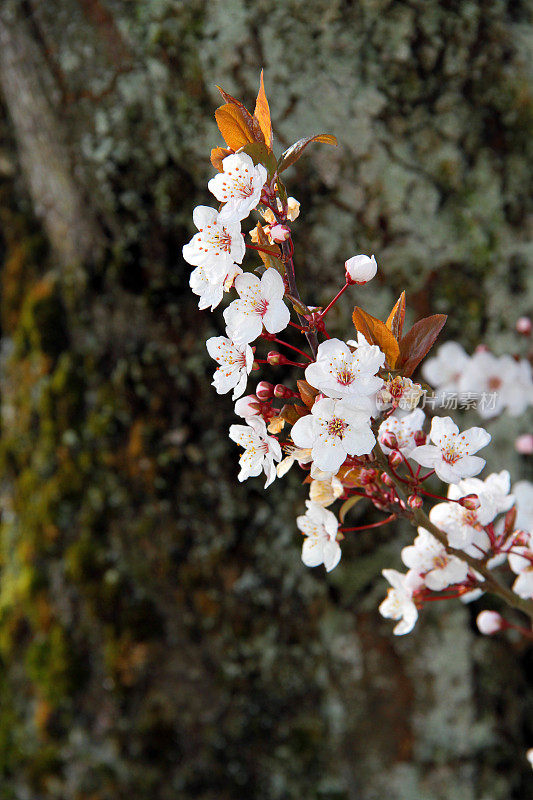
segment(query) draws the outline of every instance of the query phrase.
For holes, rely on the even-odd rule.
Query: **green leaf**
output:
[[[313,142],[329,144],[335,147],[338,143],[336,137],[329,134],[318,134],[320,135],[311,136],[303,138],[291,145],[281,156],[278,163],[278,173],[280,173],[296,162],[301,156],[306,147]]]

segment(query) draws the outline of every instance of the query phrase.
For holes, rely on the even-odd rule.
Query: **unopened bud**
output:
[[[288,226],[281,224],[276,224],[271,226],[270,231],[270,235],[273,241],[280,243],[286,241],[290,237],[291,233],[290,229]]]
[[[417,495],[410,495],[407,501],[408,504],[411,508],[416,509],[421,508],[423,505],[423,501],[421,497]]]
[[[533,455],[533,434],[524,434],[515,439],[515,449],[519,454],[524,455]]]
[[[345,263],[346,282],[350,284],[356,283],[361,285],[366,283],[372,279],[376,274],[377,270],[377,264],[374,256],[369,257],[366,255],[358,255],[348,259]]]
[[[382,472],[380,476],[381,482],[388,486],[393,486],[393,482],[389,475],[385,472]]]
[[[359,478],[362,486],[367,486],[375,482],[377,475],[376,471],[373,469],[362,469]]]
[[[397,467],[402,463],[403,459],[401,455],[398,451],[394,452],[393,452],[388,455],[388,461],[391,467],[395,468]]]
[[[481,505],[481,503],[478,496],[474,494],[470,494],[464,497],[463,497],[458,500],[459,505],[469,510],[476,511]]]
[[[476,620],[477,626],[480,632],[486,635],[492,635],[503,629],[505,626],[505,621],[498,612],[485,610],[478,615]]]
[[[380,440],[382,444],[391,450],[398,450],[398,441],[396,435],[391,431],[386,431],[380,436]]]
[[[256,389],[256,396],[262,401],[270,399],[274,394],[274,385],[267,381],[260,381]]]
[[[532,329],[532,322],[530,318],[525,316],[521,316],[517,321],[515,327],[517,332],[522,335],[527,336],[531,335]]]
[[[286,399],[294,397],[299,397],[299,395],[287,387],[282,384],[277,384],[274,388],[274,397],[281,399]]]
[[[427,439],[427,435],[423,430],[419,430],[414,433],[413,437],[414,441],[417,446],[421,446],[425,444]]]
[[[284,363],[282,354],[276,351],[270,351],[267,355],[267,362],[271,365],[280,365]]]

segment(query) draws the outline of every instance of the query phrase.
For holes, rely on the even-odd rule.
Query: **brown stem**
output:
[[[292,256],[293,250],[290,239],[281,243],[281,248],[283,260],[286,268],[287,281],[290,295],[303,305],[305,305],[302,301],[296,283],[294,262]],[[318,348],[318,339],[316,331],[306,331],[305,334],[314,359],[316,359]],[[304,328],[308,325],[308,321],[301,313],[296,312],[300,323]],[[279,214],[275,208],[269,206],[275,217],[278,223],[283,222],[283,218]]]
[[[461,559],[477,572],[483,576],[484,580],[482,588],[487,591],[500,597],[510,606],[523,612],[533,621],[533,602],[518,596],[510,589],[498,581],[484,563],[470,556],[461,550],[450,547],[446,534],[431,522],[427,514],[421,509],[409,509],[406,496],[401,482],[390,468],[388,461],[378,442],[373,452],[382,470],[387,473],[393,482],[398,496],[406,505],[406,516],[415,527],[422,527],[430,532],[445,548],[447,552]]]
[[[296,282],[294,263],[291,255],[289,242],[286,241],[281,244],[282,254],[286,269],[287,281],[290,293],[297,301],[302,302],[299,293]],[[307,331],[305,334],[314,359],[316,359],[318,348],[318,338],[315,331]],[[309,323],[304,316],[297,312],[297,314],[300,324],[304,327]]]

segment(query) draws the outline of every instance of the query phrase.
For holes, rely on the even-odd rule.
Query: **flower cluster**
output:
[[[217,364],[212,383],[219,394],[231,392],[241,423],[230,426],[229,438],[241,447],[239,481],[265,474],[265,488],[298,464],[310,489],[306,512],[295,521],[303,536],[301,559],[306,566],[332,570],[341,562],[341,543],[352,531],[369,530],[404,517],[417,529],[416,539],[400,553],[407,572],[382,570],[391,587],[380,607],[382,616],[396,620],[395,634],[411,631],[426,601],[453,597],[470,600],[490,591],[533,618],[533,487],[522,481],[511,490],[511,478],[506,471],[478,478],[486,463],[478,454],[492,439],[481,426],[461,431],[450,417],[434,417],[429,421],[419,404],[425,390],[411,378],[435,341],[446,319],[440,314],[421,319],[404,333],[406,298],[403,292],[384,322],[357,305],[353,312],[355,339],[332,338],[327,329],[327,313],[349,288],[365,286],[378,272],[375,256],[359,255],[348,258],[341,270],[345,284],[326,307],[305,304],[296,286],[291,225],[299,215],[299,203],[288,196],[280,175],[314,142],[337,144],[327,133],[298,141],[277,159],[273,153],[270,114],[262,81],[253,115],[227,93],[215,116],[227,147],[212,150],[211,160],[218,173],[207,185],[221,207],[198,206],[192,216],[198,231],[183,249],[183,256],[194,268],[189,282],[201,309],[216,308],[228,292],[229,302],[224,309],[225,334],[207,339],[207,351]],[[499,389],[500,406],[515,414],[533,400],[530,362],[495,357],[483,350],[469,358],[459,345],[449,341],[422,368],[422,374],[441,391],[460,388],[479,391]],[[300,372],[294,385],[262,379],[245,395],[250,376],[264,365],[271,375],[282,366]],[[344,519],[363,498],[386,517],[366,524],[347,527]],[[512,624],[480,616],[479,630],[492,633]],[[510,589],[495,574],[505,567],[515,576]],[[447,496],[427,490],[438,480],[448,485]],[[258,215],[247,231],[241,228],[252,211]],[[424,503],[438,500],[426,515]],[[342,503],[336,514],[329,508],[337,501]]]
[[[489,419],[497,416],[505,410],[512,416],[520,416],[533,402],[533,376],[530,362],[524,358],[520,359],[507,355],[497,357],[485,347],[481,347],[470,357],[458,342],[448,341],[439,348],[435,357],[427,360],[422,369],[423,377],[429,384],[437,389],[436,396],[437,402],[444,404],[448,395],[459,395],[469,397],[475,407],[482,418]],[[482,402],[490,396],[492,402]]]

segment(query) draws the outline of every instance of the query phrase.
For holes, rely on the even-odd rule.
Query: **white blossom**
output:
[[[254,359],[253,352],[249,345],[242,346],[234,344],[231,340],[223,336],[209,338],[206,343],[209,355],[218,362],[219,366],[215,372],[213,383],[218,394],[223,394],[233,389],[232,399],[235,400],[244,393],[248,375],[251,371]]]
[[[287,455],[277,466],[277,475],[281,478],[289,471],[295,462],[298,462],[300,465],[309,463],[312,459],[310,448],[301,448],[289,445],[283,445]]]
[[[493,473],[484,480],[476,478],[468,478],[461,480],[458,484],[454,484],[449,487],[448,496],[453,501],[472,494],[477,495],[481,506],[472,513],[472,517],[478,523],[483,526],[488,524],[494,520],[498,514],[508,511],[513,505],[516,498],[510,493],[510,474],[506,469],[498,473]]]
[[[508,355],[498,357],[486,350],[478,350],[471,358],[459,381],[459,392],[469,393],[474,397],[478,398],[477,411],[484,418],[490,418],[498,415],[507,407],[514,417],[520,414],[527,408],[531,398],[531,372],[529,367],[529,381],[528,377],[528,366],[522,366]]]
[[[410,458],[425,467],[434,469],[439,478],[448,483],[456,483],[464,478],[474,476],[482,470],[485,464],[485,460],[473,454],[490,442],[491,438],[490,434],[482,428],[474,427],[460,433],[458,428],[450,417],[433,417],[429,438],[435,444],[418,446],[410,453]]]
[[[364,284],[368,282],[376,275],[377,269],[377,264],[374,256],[368,257],[367,255],[361,254],[352,257],[345,262],[346,279],[353,283]]]
[[[469,362],[470,358],[460,344],[453,341],[449,341],[440,346],[435,357],[426,360],[422,367],[422,375],[429,384],[439,390],[438,394],[441,396],[446,393],[454,393],[458,391],[461,377]]]
[[[305,515],[297,517],[297,526],[306,537],[302,547],[302,561],[306,566],[314,567],[323,563],[328,573],[339,563],[341,556],[341,549],[336,539],[338,528],[338,521],[334,514],[315,502],[306,501],[307,510]]]
[[[393,569],[383,569],[382,574],[391,585],[386,597],[379,606],[379,611],[383,617],[399,621],[393,630],[393,634],[402,635],[409,633],[414,627],[418,618],[418,611],[413,599],[413,592],[424,584],[416,573],[403,574]]]
[[[211,207],[203,206],[197,206],[193,213],[193,220],[198,230],[189,243],[183,246],[183,258],[192,265],[206,268],[209,277],[221,279],[232,269],[234,263],[240,264],[244,258],[245,250],[245,243],[240,228],[240,221],[232,220],[221,220],[217,211]]]
[[[247,396],[239,398],[235,404],[234,408],[236,415],[246,419],[259,415],[259,409],[260,401],[256,395],[247,395]]]
[[[432,507],[429,514],[431,522],[446,533],[450,546],[467,552],[474,557],[481,558],[486,552],[491,543],[479,522],[475,511],[467,509],[455,502],[443,502]]]
[[[412,451],[417,445],[414,437],[417,432],[421,430],[425,421],[425,415],[422,409],[417,409],[401,417],[390,415],[381,423],[378,434],[378,439],[384,452],[388,454],[392,451],[383,442],[384,437],[388,434],[392,434],[396,437],[398,444],[398,448],[405,456],[409,456]]]
[[[425,585],[433,591],[441,591],[446,587],[453,584],[461,583],[466,579],[468,571],[468,565],[457,557],[448,554],[444,546],[429,532],[423,528],[418,528],[418,535],[411,546],[403,548],[401,555],[404,564],[409,568],[414,570],[423,577]]]
[[[381,410],[390,408],[408,411],[413,410],[418,404],[424,392],[420,384],[414,382],[408,377],[397,376],[386,381],[381,389],[377,392],[376,399],[377,407]]]
[[[245,153],[236,153],[228,156],[222,160],[223,172],[218,174],[208,182],[208,188],[217,199],[225,204],[219,215],[220,220],[236,219],[241,221],[248,216],[249,212],[258,205],[263,187],[267,179],[267,172],[264,166],[260,164],[255,166],[251,157]]]
[[[235,277],[243,272],[241,268],[235,264],[229,267],[227,272],[222,273],[210,270],[203,266],[199,266],[191,272],[189,284],[194,294],[198,295],[200,298],[198,306],[201,311],[209,307],[212,310],[218,306],[223,297],[224,291],[229,291],[233,285]]]
[[[274,437],[269,436],[264,421],[257,416],[246,419],[247,425],[231,425],[229,434],[230,438],[235,442],[245,448],[245,452],[241,456],[239,462],[241,468],[238,478],[241,482],[248,478],[258,476],[263,470],[267,478],[265,489],[273,482],[276,476],[276,470],[274,462],[280,461],[282,456],[280,444]]]
[[[329,476],[319,479],[312,479],[310,486],[310,500],[324,507],[329,506],[344,493],[344,487],[341,481],[335,476]]]
[[[521,597],[526,599],[533,598],[533,535],[530,533],[520,534],[520,544],[512,544],[508,557],[509,566],[514,573],[518,576],[514,583],[512,588],[515,593]]]
[[[360,344],[353,353],[346,343],[338,339],[333,338],[319,344],[316,361],[305,368],[305,377],[307,382],[329,397],[336,399],[367,396],[373,393],[382,385],[383,380],[375,375],[383,365],[385,360],[385,356],[377,345]]]
[[[348,455],[361,455],[370,453],[375,444],[375,438],[370,427],[370,402],[367,398],[361,397],[348,401],[325,398],[315,402],[310,414],[300,418],[293,426],[291,434],[294,443],[299,447],[311,448],[313,461],[318,468],[327,472],[336,473]]]
[[[517,511],[515,526],[519,529],[529,532],[533,532],[533,483],[526,480],[521,480],[513,486],[513,494],[515,498]]]
[[[260,279],[255,275],[248,273],[238,276],[235,281],[235,288],[239,295],[239,299],[233,301],[224,312],[228,336],[235,342],[239,344],[251,343],[260,335],[264,326],[269,333],[277,333],[287,327],[290,319],[290,311],[283,301],[285,290],[283,279],[274,268],[268,268]]]

